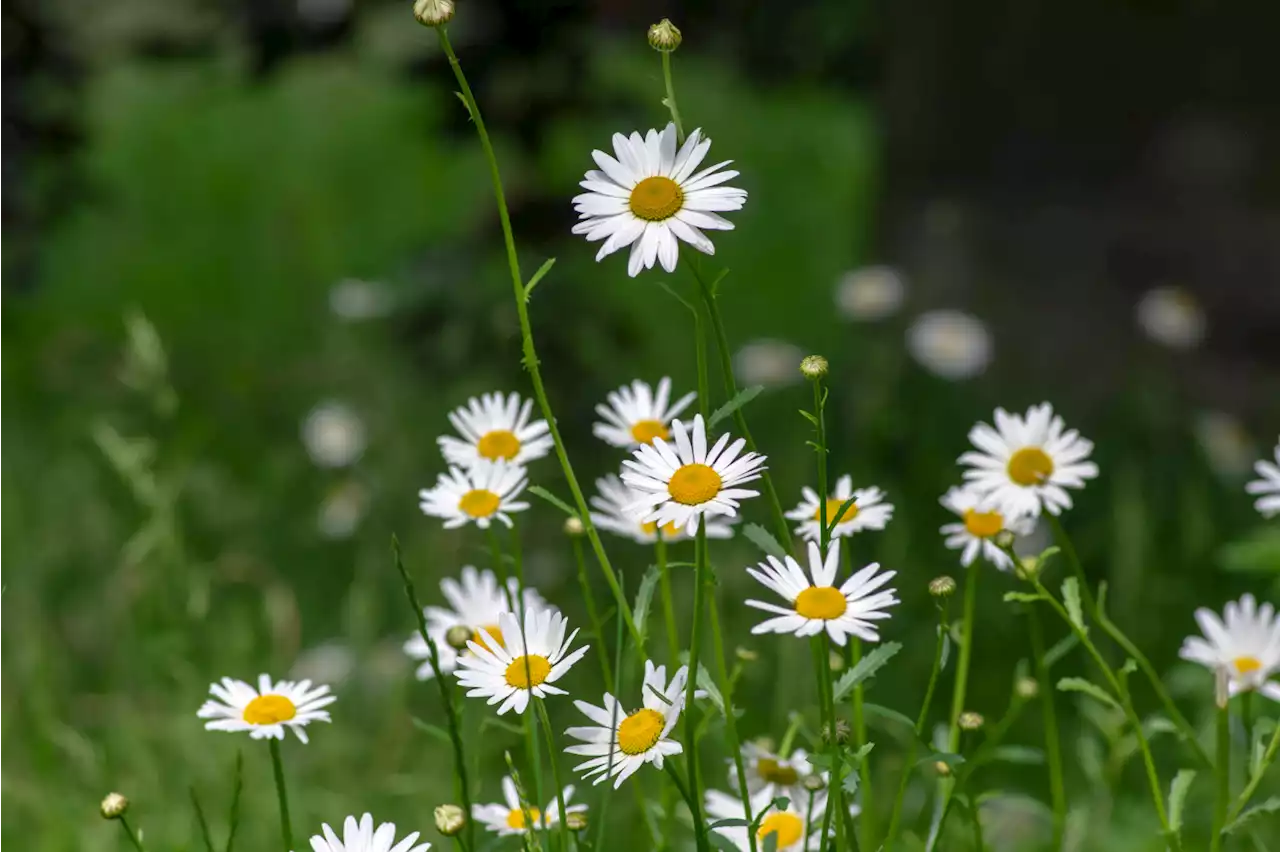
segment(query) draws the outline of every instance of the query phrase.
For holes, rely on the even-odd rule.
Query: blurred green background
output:
[[[484,163],[432,34],[414,23],[407,2],[118,2],[88,9],[65,2],[6,6],[3,502],[3,838],[40,852],[123,848],[95,805],[112,788],[128,794],[151,849],[197,849],[187,785],[196,788],[220,837],[237,749],[247,760],[241,849],[268,848],[278,836],[265,745],[204,730],[194,714],[216,678],[293,673],[334,684],[334,723],[285,746],[299,837],[363,810],[435,837],[430,810],[450,796],[448,750],[411,720],[441,721],[434,688],[416,682],[399,646],[414,626],[388,553],[394,531],[425,600],[438,601],[437,579],[488,559],[477,531],[446,532],[417,511],[416,492],[444,468],[435,445],[449,409],[488,389],[529,391]],[[545,377],[581,480],[615,470],[621,456],[592,437],[593,405],[634,376],[694,386],[692,329],[684,309],[656,283],[688,288],[680,273],[628,279],[620,256],[596,265],[593,247],[569,235],[576,183],[613,132],[664,124],[659,58],[643,43],[646,24],[667,13],[685,30],[675,81],[685,121],[711,134],[717,159],[733,158],[751,198],[709,265],[730,268],[722,301],[742,383],[767,385],[747,413],[786,503],[814,478],[797,360],[818,351],[831,361],[833,470],[886,489],[898,512],[887,530],[855,538],[856,558],[896,569],[902,605],[884,633],[906,646],[870,697],[914,717],[931,660],[933,612],[926,581],[961,569],[936,532],[968,428],[999,404],[1015,410],[1046,399],[1096,444],[1101,471],[1066,520],[1092,578],[1109,582],[1112,614],[1163,671],[1193,721],[1207,721],[1210,676],[1175,661],[1193,611],[1250,590],[1274,600],[1280,546],[1243,491],[1253,459],[1270,455],[1280,421],[1280,240],[1275,240],[1278,124],[1254,72],[1267,52],[1257,28],[1175,4],[1133,3],[1066,12],[1038,2],[962,16],[943,2],[883,7],[820,1],[771,12],[751,4],[463,3],[451,31],[497,140],[525,269],[558,258],[530,305]],[[1160,848],[1131,748],[1105,721],[1061,698],[1077,849]],[[812,703],[802,648],[749,636],[746,566],[759,554],[741,538],[713,548],[730,642],[762,653],[743,673],[744,734],[781,736],[787,710]],[[985,574],[970,705],[992,717],[1003,711],[1025,638],[1025,620],[999,599],[1015,579]],[[1036,766],[998,765],[980,774],[995,849],[1033,848],[1044,835],[1044,773]],[[531,582],[579,624],[584,615],[560,513],[537,500],[519,522]],[[503,752],[521,743],[467,706],[485,800],[497,800]],[[652,554],[631,542],[608,541],[633,590]],[[883,735],[875,772],[892,785],[903,756]],[[566,495],[558,467],[548,458],[531,468],[533,482]],[[1010,741],[1039,745],[1038,712],[1025,713]],[[1165,778],[1186,760],[1170,737],[1157,751]],[[597,696],[595,666],[580,666],[569,688]],[[1192,830],[1204,830],[1208,791],[1196,789]],[[618,796],[611,813],[620,826],[634,816],[631,797]],[[576,724],[565,700],[552,706],[557,723]],[[1070,51],[1095,35],[1089,64]]]

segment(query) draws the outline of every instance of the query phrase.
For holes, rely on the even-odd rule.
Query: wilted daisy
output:
[[[809,792],[803,791],[802,797],[791,797],[786,810],[780,810],[772,806],[774,796],[762,792],[751,794],[750,811],[753,816],[767,810],[756,831],[757,848],[762,848],[772,833],[778,852],[790,852],[807,848],[818,849],[827,800],[825,792],[813,795],[812,811],[809,810]],[[731,820],[742,820],[747,812],[740,797],[710,789],[706,793],[705,808],[708,821]],[[751,846],[747,833],[749,827],[735,824],[712,829],[730,841],[743,852],[749,852]]]
[[[1271,603],[1264,603],[1259,607],[1251,594],[1245,594],[1239,601],[1226,603],[1223,619],[1207,608],[1198,608],[1194,615],[1205,637],[1187,637],[1179,653],[1182,658],[1202,664],[1215,672],[1226,671],[1230,691],[1232,697],[1242,691],[1256,690],[1274,701],[1280,701],[1280,684],[1268,679],[1280,666],[1280,622]]]
[[[729,445],[730,436],[725,434],[708,450],[705,424],[701,415],[696,415],[690,430],[679,419],[672,423],[674,446],[661,438],[655,438],[652,444],[640,446],[623,465],[630,469],[622,473],[622,481],[643,495],[629,508],[642,521],[665,525],[669,523],[695,534],[702,515],[735,517],[740,499],[757,496],[758,492],[734,487],[759,478],[766,459],[758,453],[748,452],[739,456],[746,440],[740,438]]]
[[[980,555],[1002,571],[1014,568],[1011,557],[996,545],[994,539],[1001,532],[1007,530],[1018,536],[1030,534],[1035,524],[1033,518],[1025,516],[1006,517],[983,493],[971,486],[950,488],[940,501],[943,506],[960,517],[962,521],[943,525],[939,531],[945,536],[944,545],[951,549],[963,548],[960,562],[966,568]]]
[[[533,399],[521,401],[520,396],[513,392],[505,398],[498,391],[468,400],[467,405],[454,410],[447,416],[462,439],[444,435],[436,439],[446,459],[452,465],[469,467],[481,461],[503,461],[521,465],[546,455],[553,445],[546,420],[530,421]]]
[[[575,706],[595,724],[591,726],[571,727],[564,733],[584,743],[567,747],[565,753],[591,758],[573,768],[596,783],[616,775],[615,789],[648,761],[661,770],[665,758],[682,753],[684,747],[678,742],[667,738],[675,726],[684,707],[687,667],[681,667],[667,683],[665,666],[656,666],[646,659],[641,708],[629,714],[614,696],[605,693],[602,708],[582,701],[574,701]]]
[[[441,591],[451,608],[428,606],[423,608],[429,634],[437,646],[441,671],[447,674],[455,669],[459,652],[450,645],[446,637],[451,628],[462,626],[471,630],[471,640],[485,646],[504,646],[505,636],[499,625],[499,616],[512,611],[507,601],[520,600],[519,584],[516,578],[509,578],[504,590],[491,570],[478,571],[474,566],[464,566],[461,571],[461,582],[448,577],[440,582]],[[414,659],[424,661],[417,670],[417,677],[424,680],[433,677],[428,646],[419,633],[414,633],[404,646],[404,651]],[[523,604],[526,609],[547,609],[547,604],[536,590],[525,586]]]
[[[503,836],[527,833],[531,827],[538,829],[554,826],[559,823],[559,803],[554,797],[545,809],[523,806],[514,780],[509,776],[502,779],[502,787],[505,803],[473,805],[473,818],[484,825],[489,830]],[[562,793],[567,813],[585,812],[588,808],[587,804],[570,804],[574,790],[573,785],[567,785]]]
[[[1054,415],[1052,407],[1048,402],[1028,408],[1025,417],[997,408],[995,412],[996,428],[981,422],[970,431],[969,438],[977,450],[964,453],[959,459],[960,464],[969,466],[962,476],[1007,516],[1038,516],[1043,509],[1055,515],[1073,505],[1066,488],[1083,488],[1085,480],[1098,476],[1098,466],[1087,460],[1093,449],[1092,442],[1080,436],[1077,430],[1065,430],[1063,418]]]
[[[510,528],[513,524],[508,514],[526,510],[530,504],[515,500],[527,484],[526,472],[523,467],[500,460],[495,462],[482,460],[468,468],[451,467],[447,473],[439,475],[435,488],[419,490],[420,507],[424,514],[444,519],[444,528],[450,529],[473,523],[485,530],[495,518]]]
[[[467,646],[470,653],[459,657],[456,677],[459,684],[468,688],[467,697],[485,697],[489,705],[500,704],[497,712],[500,716],[512,708],[522,714],[528,706],[531,695],[540,698],[568,693],[552,685],[586,654],[587,645],[570,652],[569,648],[578,633],[577,628],[566,636],[567,618],[550,609],[528,609],[522,626],[513,612],[500,613],[498,623],[504,644],[470,641]]]
[[[671,381],[666,376],[659,381],[656,391],[640,379],[607,394],[608,404],[597,404],[596,411],[604,420],[593,425],[593,434],[615,447],[632,447],[649,443],[655,438],[669,439],[668,424],[696,398],[696,393],[691,392],[669,405]]]
[[[331,721],[328,711],[322,709],[335,701],[327,685],[313,686],[310,680],[273,682],[267,674],[260,674],[257,689],[247,683],[227,677],[209,687],[215,700],[206,701],[198,711],[197,717],[210,720],[205,725],[207,730],[238,732],[247,731],[253,739],[273,738],[284,739],[286,727],[290,728],[303,743],[308,742],[304,727],[314,721]]]
[[[783,795],[794,802],[807,800],[808,792],[804,785],[805,780],[815,772],[807,757],[807,752],[802,749],[793,749],[789,757],[784,757],[756,743],[748,742],[741,748],[748,790],[752,797],[761,796],[766,802]],[[731,783],[737,783],[736,767],[731,759],[729,773]]]
[[[813,636],[825,631],[836,644],[843,646],[849,633],[869,642],[879,642],[879,633],[873,622],[890,617],[887,608],[899,602],[895,595],[896,589],[876,591],[896,575],[894,571],[880,572],[878,563],[873,563],[860,570],[838,587],[834,586],[840,559],[839,542],[832,542],[824,560],[817,543],[810,541],[808,545],[809,573],[789,554],[784,561],[770,556],[756,568],[746,569],[752,577],[790,602],[790,608],[755,600],[746,600],[747,605],[777,615],[753,627],[752,633],[789,633],[799,636]]]
[[[1255,464],[1255,470],[1261,478],[1247,483],[1246,489],[1249,494],[1261,495],[1255,502],[1255,508],[1265,517],[1272,517],[1280,513],[1280,442],[1274,450],[1274,463],[1265,460],[1258,460]]]
[[[322,825],[322,834],[311,837],[312,852],[427,852],[431,847],[430,843],[415,844],[420,832],[411,832],[402,841],[396,842],[396,826],[392,823],[383,823],[375,828],[371,814],[366,813],[357,821],[353,815],[346,818],[341,839],[328,824]]]
[[[645,494],[630,488],[614,474],[595,480],[598,493],[591,498],[591,505],[598,510],[591,513],[591,519],[597,528],[604,529],[642,544],[651,544],[657,540],[658,524],[653,521],[640,521],[635,518],[644,516],[628,513],[627,508],[644,498]],[[732,537],[735,519],[713,516],[706,523],[707,538],[726,539]],[[683,528],[677,528],[674,523],[668,522],[662,528],[663,538],[668,541],[677,541],[688,537]]]
[[[845,475],[837,480],[835,490],[826,500],[827,525],[831,525],[845,502],[852,498],[856,498],[855,502],[839,515],[839,520],[831,531],[832,538],[848,536],[863,530],[882,530],[891,519],[894,509],[893,504],[883,503],[884,493],[877,487],[853,490],[851,476]],[[822,506],[817,492],[807,486],[802,489],[802,502],[786,514],[788,518],[801,521],[794,532],[809,540],[819,540],[821,535],[821,518]]]
[[[929,371],[945,379],[956,380],[971,378],[983,372],[992,359],[992,340],[984,323],[972,315],[953,310],[935,310],[920,315],[909,328],[906,336],[907,348],[912,357]]]
[[[672,122],[661,133],[650,129],[643,139],[637,131],[628,137],[616,132],[612,138],[616,158],[595,149],[591,155],[602,171],[589,170],[580,185],[588,191],[573,198],[574,207],[581,220],[571,229],[591,241],[605,240],[596,257],[597,261],[626,246],[632,246],[627,271],[632,278],[658,261],[667,272],[675,271],[680,240],[709,255],[714,253],[714,247],[702,230],[732,230],[733,224],[717,214],[741,209],[747,197],[747,191],[720,185],[740,174],[735,170],[720,171],[733,161],[724,161],[694,174],[712,144],[696,128],[677,151],[677,130]]]

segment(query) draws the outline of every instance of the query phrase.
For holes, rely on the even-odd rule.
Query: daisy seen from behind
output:
[[[441,436],[436,440],[449,464],[467,468],[481,461],[503,461],[522,466],[547,454],[553,445],[548,425],[544,420],[530,421],[533,399],[521,401],[519,394],[513,392],[504,398],[498,391],[469,399],[468,404],[449,413],[448,418],[461,437]]]
[[[1254,466],[1260,479],[1247,483],[1246,490],[1249,494],[1260,495],[1254,504],[1257,511],[1267,518],[1280,514],[1280,441],[1274,451],[1274,463],[1263,459],[1256,462]]]
[[[666,758],[683,753],[682,744],[668,737],[678,721],[684,707],[687,667],[680,667],[667,682],[665,666],[656,666],[646,659],[642,693],[642,706],[630,714],[612,694],[604,693],[602,707],[578,700],[573,703],[594,724],[590,726],[569,727],[565,734],[583,743],[565,747],[565,753],[590,758],[573,768],[597,784],[613,776],[615,789],[647,762],[661,770]]]
[[[832,538],[849,536],[863,530],[882,530],[892,518],[894,505],[884,502],[884,493],[877,487],[853,489],[851,476],[843,475],[837,481],[835,490],[826,500],[827,525],[831,525],[839,512],[839,519],[830,532]],[[801,521],[794,531],[807,540],[819,540],[821,536],[821,518],[822,504],[816,491],[806,485],[802,490],[802,501],[792,510],[786,513],[786,518]],[[839,509],[851,498],[857,498],[842,514]]]
[[[323,709],[336,700],[327,685],[313,686],[311,681],[273,681],[268,674],[260,674],[256,689],[248,683],[227,677],[209,687],[212,698],[198,709],[197,717],[208,720],[205,726],[207,730],[236,732],[247,731],[253,739],[271,738],[284,740],[286,728],[291,729],[303,743],[309,742],[304,728],[313,721],[331,722],[328,711]]]
[[[740,438],[730,444],[730,435],[724,434],[708,449],[705,423],[701,415],[696,415],[690,428],[677,419],[672,424],[672,443],[656,437],[651,445],[642,445],[623,463],[626,468],[621,477],[626,484],[642,495],[626,511],[635,514],[641,522],[654,522],[665,527],[668,523],[693,535],[704,516],[736,517],[740,499],[757,496],[758,492],[737,487],[759,478],[765,467],[766,456],[752,452],[741,453],[746,441]]]
[[[1088,460],[1093,448],[1092,442],[1080,436],[1077,430],[1066,430],[1063,419],[1055,414],[1048,402],[1028,408],[1026,415],[1010,414],[1000,407],[995,410],[995,427],[980,422],[969,432],[969,439],[976,449],[960,455],[959,464],[968,466],[962,476],[1007,516],[1037,516],[1044,510],[1056,515],[1073,505],[1067,488],[1083,489],[1085,481],[1098,475],[1098,465]]]
[[[597,528],[609,531],[641,544],[651,544],[657,541],[659,527],[655,521],[639,521],[634,513],[629,513],[627,509],[645,497],[645,493],[630,488],[615,475],[609,475],[596,480],[597,494],[592,496],[590,503],[597,511],[591,512],[591,519]],[[730,539],[733,534],[732,526],[736,519],[722,516],[712,516],[705,522],[707,538]],[[677,528],[673,522],[668,522],[661,528],[663,539],[669,542],[689,538],[683,528]]]
[[[527,485],[527,476],[523,467],[502,461],[481,460],[469,468],[451,467],[447,473],[440,474],[435,488],[419,490],[420,507],[424,514],[444,519],[444,528],[451,529],[472,523],[486,530],[495,519],[508,527],[514,526],[509,514],[528,509],[529,503],[515,500]]]
[[[503,803],[473,805],[473,818],[484,825],[487,830],[503,836],[528,833],[532,829],[550,828],[560,823],[558,801],[554,797],[544,810],[521,802],[519,791],[513,779],[508,776],[502,779]],[[585,812],[589,807],[585,804],[570,804],[574,790],[573,785],[566,785],[562,792],[566,813]]]
[[[660,132],[652,128],[646,135],[615,133],[612,138],[614,156],[596,149],[591,154],[600,170],[589,170],[579,185],[587,191],[574,197],[573,206],[580,219],[571,230],[590,241],[604,240],[596,256],[597,261],[620,249],[631,246],[627,273],[632,277],[658,262],[668,273],[675,270],[681,240],[708,255],[714,254],[714,246],[703,230],[732,230],[733,224],[718,213],[741,210],[747,197],[747,191],[721,185],[740,174],[734,170],[721,170],[733,161],[725,161],[696,172],[712,143],[696,128],[678,148],[675,123],[670,123]]]
[[[972,486],[951,487],[940,501],[943,506],[960,517],[960,521],[943,525],[940,529],[946,547],[950,549],[962,549],[960,560],[962,566],[968,567],[980,555],[997,568],[1008,571],[1014,567],[1012,558],[996,544],[995,537],[1006,530],[1016,535],[1028,535],[1035,526],[1035,519],[1027,516],[1008,517],[995,506],[991,499]]]
[[[669,425],[696,397],[695,391],[686,394],[671,404],[670,400],[671,380],[664,376],[653,390],[647,383],[638,379],[607,394],[607,404],[598,404],[595,409],[603,421],[593,424],[593,434],[613,446],[630,448],[649,443],[655,438],[669,439]]]
[[[504,644],[468,642],[469,654],[459,657],[456,678],[461,686],[468,688],[467,697],[485,697],[489,705],[500,704],[497,713],[501,715],[512,709],[523,714],[529,705],[531,695],[540,698],[568,693],[552,685],[583,657],[588,649],[585,645],[570,652],[569,648],[578,633],[576,628],[566,636],[567,618],[550,609],[528,609],[522,626],[514,613],[506,612],[499,615],[499,627]]]
[[[817,635],[825,631],[833,642],[843,647],[849,634],[869,642],[879,642],[879,631],[873,622],[891,617],[887,608],[898,603],[895,589],[879,589],[897,573],[893,571],[881,572],[878,563],[872,563],[856,573],[838,587],[834,585],[840,562],[839,542],[832,542],[824,558],[817,543],[810,541],[807,548],[808,572],[789,554],[783,561],[771,556],[756,567],[746,569],[749,575],[788,601],[790,606],[786,607],[751,599],[744,602],[749,606],[771,613],[775,616],[753,627],[752,633],[788,633],[802,637]]]
[[[814,770],[804,749],[793,749],[787,758],[758,743],[748,742],[742,746],[742,755],[748,790],[753,799],[759,795],[766,803],[780,796],[788,797],[794,802],[806,802],[809,792],[804,785],[805,779],[814,774]],[[729,775],[731,783],[736,786],[737,778],[735,763],[729,758]],[[826,779],[826,773],[820,773],[819,777]]]
[[[1271,603],[1259,605],[1251,594],[1245,594],[1239,601],[1226,603],[1222,618],[1207,608],[1198,608],[1194,615],[1204,635],[1186,638],[1178,655],[1185,659],[1202,664],[1214,672],[1226,671],[1230,696],[1246,691],[1256,690],[1272,700],[1280,702],[1280,683],[1269,679],[1280,667],[1280,621]]]
[[[411,832],[402,840],[396,842],[396,826],[392,823],[382,823],[375,828],[371,814],[365,813],[358,821],[353,815],[346,818],[341,839],[328,824],[322,824],[322,833],[312,837],[310,841],[313,852],[427,852],[431,847],[430,843],[415,844],[420,832]]]
[[[757,848],[763,848],[769,835],[773,833],[777,852],[796,852],[806,848],[818,850],[827,801],[825,791],[814,794],[805,791],[801,798],[791,797],[785,810],[780,810],[773,806],[774,796],[759,792],[750,795],[750,812],[754,815],[767,811],[756,829]],[[743,803],[739,797],[715,790],[707,790],[705,808],[708,821],[734,820],[741,824],[745,811]],[[749,852],[751,848],[746,826],[737,824],[713,829],[731,842],[742,852]],[[811,813],[809,809],[809,795],[813,796]]]

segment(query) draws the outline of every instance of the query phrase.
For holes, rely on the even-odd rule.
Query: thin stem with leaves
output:
[[[1042,722],[1044,730],[1046,757],[1049,779],[1053,818],[1052,825],[1052,848],[1059,851],[1062,847],[1065,829],[1066,801],[1060,739],[1056,717],[1054,697],[1055,691],[1050,678],[1042,629],[1036,608],[1030,605],[1027,609],[1030,641],[1033,654],[1035,673],[1042,710]]]
[[[280,751],[280,743],[278,739],[273,738],[268,741],[278,802],[281,830],[281,836],[285,852],[291,852],[293,846],[291,822],[282,761]]]

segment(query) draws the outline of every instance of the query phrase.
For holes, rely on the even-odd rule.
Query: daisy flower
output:
[[[365,813],[358,822],[354,816],[348,816],[345,821],[341,840],[328,824],[322,824],[322,834],[311,837],[312,852],[427,852],[431,847],[430,843],[415,844],[420,832],[412,832],[397,844],[395,824],[383,823],[375,829],[371,814]]]
[[[1265,517],[1270,518],[1280,513],[1280,443],[1277,443],[1274,453],[1275,463],[1259,459],[1254,466],[1256,471],[1261,478],[1247,483],[1246,489],[1249,494],[1262,495],[1255,501],[1255,508]]]
[[[651,544],[657,540],[658,524],[654,521],[639,521],[634,513],[629,513],[626,509],[645,497],[645,493],[630,488],[615,475],[609,475],[596,480],[598,494],[593,496],[590,502],[598,511],[591,513],[591,519],[597,528],[604,529],[642,544]],[[732,537],[734,518],[712,518],[706,522],[706,533],[708,538],[725,539]],[[688,538],[683,528],[677,528],[673,522],[667,522],[662,528],[663,537],[667,542]]]
[[[813,812],[809,812],[809,791],[803,791],[802,797],[792,797],[785,811],[772,807],[773,796],[760,793],[751,794],[750,809],[753,816],[767,810],[756,831],[758,848],[762,848],[769,834],[775,835],[776,852],[794,852],[805,848],[816,849],[820,846],[821,831],[827,800],[825,792],[813,795]],[[740,797],[709,789],[706,793],[705,808],[708,821],[731,820],[743,820],[746,810]],[[743,852],[749,852],[751,847],[747,833],[748,827],[741,824],[713,828]]]
[[[668,684],[665,666],[656,666],[646,659],[643,687],[643,706],[629,715],[615,697],[605,693],[602,708],[582,701],[575,701],[575,706],[595,724],[590,726],[568,728],[565,734],[584,743],[565,747],[566,754],[585,756],[589,759],[573,768],[597,783],[616,775],[615,789],[647,762],[661,770],[665,758],[682,753],[683,747],[679,742],[667,738],[675,726],[684,707],[687,667],[678,668]]]
[[[504,645],[504,635],[498,624],[499,615],[512,611],[507,601],[520,600],[519,584],[516,578],[509,578],[504,590],[491,570],[478,571],[474,566],[463,566],[460,582],[452,578],[444,578],[439,585],[451,608],[427,606],[424,610],[429,635],[437,646],[439,666],[443,674],[451,672],[456,668],[459,653],[446,640],[447,631],[456,626],[465,626],[472,630],[471,640],[482,645]],[[404,651],[414,660],[424,660],[415,673],[419,679],[426,680],[434,676],[427,644],[416,631],[404,644]],[[526,609],[548,609],[548,605],[537,591],[525,586],[523,604]]]
[[[831,524],[842,506],[851,498],[857,498],[844,512],[830,534],[834,538],[848,536],[863,530],[882,530],[891,519],[894,509],[893,505],[882,502],[885,494],[877,487],[853,490],[851,476],[845,475],[838,478],[834,493],[826,499],[827,524]],[[806,486],[802,490],[802,500],[798,506],[786,514],[788,518],[801,521],[795,532],[808,540],[819,540],[821,535],[821,502],[816,491]]]
[[[637,513],[639,521],[673,525],[694,535],[702,515],[735,517],[740,499],[757,496],[758,492],[734,487],[759,478],[766,458],[755,452],[741,453],[746,441],[740,438],[729,445],[729,434],[724,434],[708,451],[706,429],[702,416],[696,415],[690,430],[679,419],[672,422],[674,446],[661,438],[655,438],[652,444],[640,446],[624,464],[629,470],[623,472],[621,478],[628,485],[642,494],[627,511]]]
[[[531,823],[536,829],[547,828],[557,825],[559,821],[559,803],[555,798],[542,810],[531,806],[526,808],[520,801],[519,792],[513,779],[509,776],[502,779],[502,786],[505,803],[473,805],[473,819],[485,825],[486,829],[502,836],[528,833]],[[585,812],[589,807],[585,804],[569,804],[574,791],[573,785],[568,785],[562,790],[567,813]]]
[[[469,467],[482,460],[495,461],[501,460],[522,466],[547,454],[553,443],[546,420],[530,421],[533,399],[522,400],[514,391],[505,398],[498,391],[469,399],[467,406],[456,409],[447,416],[462,439],[444,435],[437,439],[444,456],[451,465]]]
[[[809,573],[789,554],[784,561],[770,556],[756,568],[746,569],[752,577],[790,602],[790,608],[755,600],[746,600],[747,605],[776,615],[755,626],[751,633],[791,633],[797,636],[813,636],[825,631],[836,644],[843,646],[849,633],[871,643],[879,641],[878,631],[872,622],[891,617],[885,609],[900,602],[895,596],[896,588],[876,592],[895,575],[894,571],[880,572],[878,563],[872,563],[855,574],[838,587],[834,586],[840,559],[839,542],[831,542],[824,559],[816,542],[810,541],[808,545]]]
[[[631,448],[649,443],[655,438],[669,439],[668,424],[696,398],[696,392],[691,392],[669,405],[671,380],[663,376],[654,392],[646,382],[638,380],[609,393],[607,397],[608,404],[597,404],[596,411],[606,421],[593,424],[593,434],[615,447]]]
[[[733,161],[724,161],[694,174],[712,144],[696,128],[677,151],[676,126],[671,122],[661,133],[651,128],[643,139],[637,131],[628,138],[617,132],[612,137],[615,157],[596,149],[591,155],[601,170],[589,170],[580,185],[588,191],[572,199],[580,220],[571,230],[590,241],[604,240],[595,260],[631,245],[628,273],[633,278],[643,269],[651,269],[656,259],[668,273],[675,270],[681,240],[708,255],[714,254],[714,246],[702,230],[730,230],[735,226],[717,213],[738,210],[746,203],[747,191],[720,185],[739,175],[735,170],[720,171]]]
[[[514,525],[508,513],[526,510],[530,504],[514,500],[528,483],[525,468],[500,460],[496,462],[481,460],[469,468],[451,467],[447,474],[440,474],[435,488],[419,490],[420,507],[424,514],[444,519],[444,528],[450,529],[473,523],[486,530],[495,518],[508,527]]]
[[[260,674],[257,690],[247,683],[227,677],[209,687],[215,700],[206,701],[196,713],[199,718],[212,720],[205,724],[207,730],[232,731],[248,731],[253,739],[273,738],[284,740],[286,727],[290,728],[304,744],[308,742],[304,727],[314,721],[331,721],[328,711],[322,709],[335,701],[327,685],[313,687],[311,680],[274,682],[267,674]]]
[[[1076,430],[1064,430],[1063,418],[1054,415],[1052,406],[1046,402],[1028,409],[1025,417],[997,408],[995,412],[996,428],[980,422],[970,432],[968,437],[977,450],[964,453],[959,459],[959,464],[971,466],[962,475],[1008,516],[1039,515],[1043,509],[1055,515],[1073,505],[1066,488],[1083,488],[1085,480],[1098,476],[1098,466],[1087,460],[1093,449],[1092,442],[1080,436]]]
[[[946,547],[953,549],[963,548],[960,565],[967,567],[980,555],[1000,570],[1010,570],[1014,567],[1011,557],[994,543],[994,538],[1001,532],[1007,530],[1018,536],[1030,534],[1035,525],[1034,519],[1026,516],[1008,518],[992,504],[991,500],[972,486],[951,487],[940,501],[942,505],[960,517],[961,521],[943,525],[940,530]]]
[[[501,715],[513,708],[520,714],[528,707],[531,694],[540,698],[568,693],[552,685],[584,656],[589,646],[583,646],[571,652],[569,648],[579,631],[573,630],[566,639],[567,619],[559,613],[549,609],[528,609],[523,627],[512,612],[499,614],[499,628],[505,644],[468,642],[469,654],[459,657],[456,677],[460,685],[468,688],[467,697],[485,697],[489,705],[500,704],[497,713]]]
[[[808,792],[804,785],[804,780],[815,772],[808,760],[806,750],[794,749],[789,757],[785,758],[756,743],[748,742],[741,748],[748,790],[752,797],[759,796],[767,802],[782,795],[794,802],[807,801]],[[731,783],[737,784],[736,765],[729,759],[729,774]],[[826,778],[826,773],[821,773],[820,777]]]
[[[1204,635],[1186,638],[1180,651],[1181,658],[1200,663],[1214,671],[1223,670],[1227,673],[1230,696],[1245,691],[1256,690],[1274,701],[1280,701],[1280,683],[1268,679],[1280,666],[1280,621],[1271,603],[1264,603],[1259,608],[1253,595],[1245,594],[1239,601],[1226,603],[1223,619],[1207,608],[1197,609],[1194,615]]]

